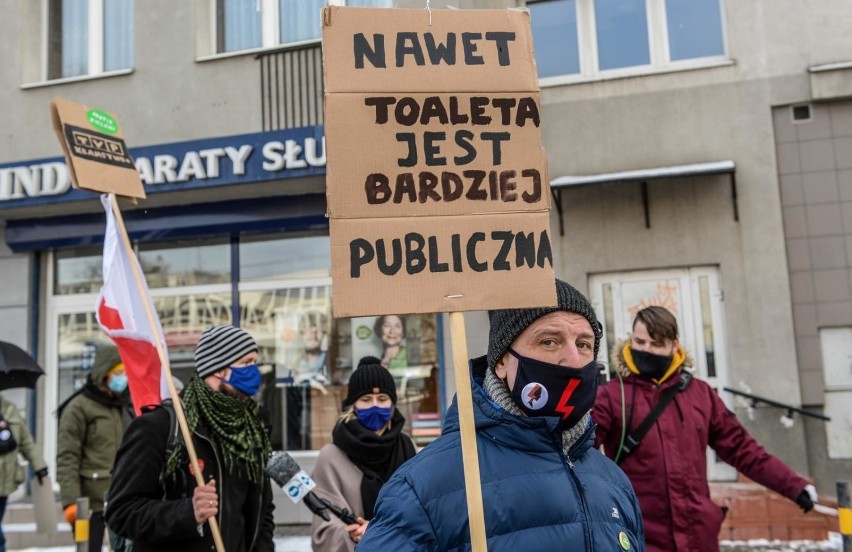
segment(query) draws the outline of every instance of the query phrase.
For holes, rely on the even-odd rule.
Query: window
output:
[[[600,70],[604,70],[650,64],[650,59],[646,5],[635,0],[595,0],[594,4],[599,64]]]
[[[48,31],[48,58],[47,79],[55,79],[100,74],[106,72],[132,68],[134,55],[133,45],[134,35],[133,13],[134,0],[49,0]]]
[[[393,7],[393,0],[321,0],[260,0],[256,1],[236,0],[216,0],[216,52],[223,53],[257,48],[272,47],[281,44],[296,44],[302,42],[319,40],[321,36],[321,10],[326,4],[366,7]]]
[[[535,43],[535,55],[539,76],[566,75],[580,73],[580,65],[576,10],[576,0],[551,0],[534,4],[535,9],[530,8],[531,21]]]
[[[540,78],[569,76],[594,77],[604,74],[623,72],[633,74],[672,67],[695,66],[697,60],[720,59],[725,55],[721,0],[526,0],[530,11],[536,61]]]
[[[55,257],[54,279],[53,284],[54,293],[60,295],[86,293],[97,293],[103,285],[102,268],[102,250],[82,249],[67,249],[56,252]]]
[[[180,286],[203,285],[231,282],[230,246],[226,243],[220,244],[164,245],[144,243],[140,245],[137,255],[149,288],[172,288]]]
[[[672,61],[676,61],[722,55],[724,51],[722,36],[721,12],[718,0],[666,0],[667,30],[668,29],[670,57]]]
[[[439,318],[434,314],[334,319],[332,307],[330,236],[317,233],[242,236],[232,242],[223,239],[187,240],[170,244],[139,242],[137,252],[165,338],[172,375],[185,385],[195,373],[194,349],[204,329],[215,324],[238,324],[255,338],[261,359],[262,385],[257,397],[267,418],[274,448],[288,450],[317,450],[329,441],[348,388],[348,380],[359,359],[370,354],[385,359],[397,383],[398,407],[406,418],[406,429],[422,447],[439,435],[442,415],[439,374]],[[63,400],[85,384],[97,346],[108,341],[98,325],[94,310],[97,294],[102,285],[102,248],[96,247],[49,252],[46,318],[47,398],[45,412],[53,412]],[[56,424],[47,419],[45,430],[48,457],[55,457]]]
[[[240,251],[240,281],[250,281],[325,278],[331,276],[330,240],[329,236],[309,236],[298,239],[288,238],[251,241],[246,240],[241,242]]]

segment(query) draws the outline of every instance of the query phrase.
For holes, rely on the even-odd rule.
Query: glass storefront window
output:
[[[313,285],[269,290],[244,290],[240,294],[241,327],[250,333],[258,343],[259,355],[264,363],[262,388],[259,394],[261,404],[270,424],[272,445],[274,449],[301,450],[318,448],[325,443],[321,431],[326,427],[322,421],[331,410],[338,410],[343,397],[339,393],[342,383],[335,364],[329,360],[335,357],[331,310],[331,290],[328,284]]]
[[[231,282],[230,245],[224,242],[223,244],[199,245],[154,248],[149,245],[140,246],[138,257],[149,288],[174,287],[223,283]]]
[[[87,293],[97,293],[103,285],[102,266],[102,250],[90,250],[69,249],[55,252],[54,294],[61,295]]]
[[[231,243],[178,244],[170,248],[141,244],[139,257],[166,340],[172,374],[185,385],[194,373],[194,350],[203,330],[214,324],[238,324],[257,340],[263,378],[257,398],[270,431],[275,450],[316,450],[331,441],[331,432],[339,417],[351,373],[363,356],[376,356],[384,361],[397,383],[398,407],[407,420],[405,429],[421,447],[439,435],[442,417],[439,393],[437,322],[435,314],[333,319],[329,237],[323,234],[283,238],[272,236],[239,243],[240,269],[231,274]],[[98,345],[109,342],[99,327],[93,311],[96,293],[101,289],[101,250],[74,250],[54,254],[54,295],[66,295],[55,302],[57,384],[59,404],[85,383]],[[230,282],[240,274],[239,298],[233,296]],[[232,320],[236,302],[240,321]]]
[[[396,383],[397,393],[397,407],[406,419],[406,430],[418,446],[424,446],[439,436],[442,416],[440,409],[438,357],[437,344],[437,319],[434,314],[414,315],[389,315],[352,318],[341,324],[351,345],[350,356],[354,365],[364,356],[375,356],[391,372]]]
[[[263,290],[245,290],[240,293],[241,326],[257,339],[261,358],[265,360],[263,383],[259,397],[271,428],[273,448],[290,450],[315,450],[330,442],[332,429],[341,413],[341,405],[346,396],[349,377],[363,356],[387,357],[387,364],[397,384],[398,407],[407,420],[406,430],[410,432],[419,414],[428,412],[431,427],[418,445],[429,442],[440,428],[437,364],[436,316],[432,315],[389,316],[334,320],[331,309],[331,288],[329,284]],[[393,324],[383,324],[386,319]]]
[[[84,386],[88,375],[91,370],[97,348],[100,344],[109,342],[108,338],[104,335],[97,323],[94,311],[59,314],[58,323],[58,341],[57,345],[58,375],[59,382],[58,391],[58,404],[61,404],[77,390]]]
[[[307,236],[309,237],[242,242],[240,246],[240,278],[242,282],[288,279],[303,279],[331,277],[330,236]]]
[[[194,357],[195,347],[204,329],[216,324],[232,324],[231,309],[231,294],[227,292],[213,292],[207,293],[189,294],[152,298],[160,321],[166,342],[172,375],[185,384],[195,372]]]
[[[194,372],[194,350],[203,330],[213,324],[231,324],[230,301],[230,292],[154,297],[153,301],[165,335],[172,375],[183,383],[187,382]],[[58,389],[58,405],[75,391],[83,386],[90,371],[98,345],[111,342],[99,327],[93,310],[58,314],[58,332],[57,355],[59,380]]]

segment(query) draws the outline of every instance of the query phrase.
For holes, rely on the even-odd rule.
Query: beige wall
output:
[[[805,312],[791,301],[784,222],[775,147],[773,106],[810,100],[809,66],[852,58],[845,29],[852,25],[852,13],[843,1],[825,1],[805,6],[798,2],[727,2],[725,23],[730,64],[710,68],[548,87],[542,90],[542,130],[552,178],[726,160],[735,161],[739,221],[734,221],[730,183],[727,176],[707,176],[648,182],[650,228],[646,230],[639,183],[615,183],[563,191],[565,236],[556,248],[556,273],[588,293],[588,278],[593,273],[712,264],[720,268],[730,369],[729,380],[735,388],[745,383],[756,394],[792,404],[822,404],[821,397],[811,392],[820,373],[809,367],[800,386],[802,352],[810,357],[811,334],[797,341],[792,313]],[[777,420],[781,413],[761,412],[754,422],[743,420],[769,450],[802,471],[817,476],[808,464],[819,465],[824,484],[843,473],[841,464],[824,463],[825,447],[807,439],[801,425],[783,432]],[[825,266],[821,276],[831,281],[832,298],[847,302],[850,291],[847,274],[839,275],[838,268]],[[834,204],[833,221],[852,216]],[[849,303],[824,304],[822,310],[848,308]],[[793,287],[801,287],[801,274],[793,274]],[[820,245],[837,249],[838,239]],[[805,462],[806,451],[821,458]],[[559,229],[554,209],[552,229]],[[831,225],[832,216],[819,221]]]

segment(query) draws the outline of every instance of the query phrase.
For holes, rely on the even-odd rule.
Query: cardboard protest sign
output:
[[[556,301],[549,229],[550,194],[546,160],[540,137],[540,102],[528,13],[517,10],[433,10],[430,16],[423,10],[326,7],[323,12],[323,50],[326,98],[325,128],[328,153],[327,188],[331,235],[334,314],[343,317],[396,313],[442,312],[554,305]]]
[[[79,188],[100,192],[113,192],[118,195],[130,198],[145,198],[146,194],[132,158],[124,141],[124,135],[116,117],[103,110],[92,108],[57,97],[51,104],[51,114],[53,126],[65,155],[73,186]]]

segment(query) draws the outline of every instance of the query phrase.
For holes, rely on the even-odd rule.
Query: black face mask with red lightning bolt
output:
[[[518,367],[512,391],[513,400],[529,417],[551,416],[560,417],[560,428],[564,430],[573,426],[591,409],[596,397],[599,367],[596,360],[580,368],[561,366],[522,356],[509,347],[508,351],[518,360]]]

